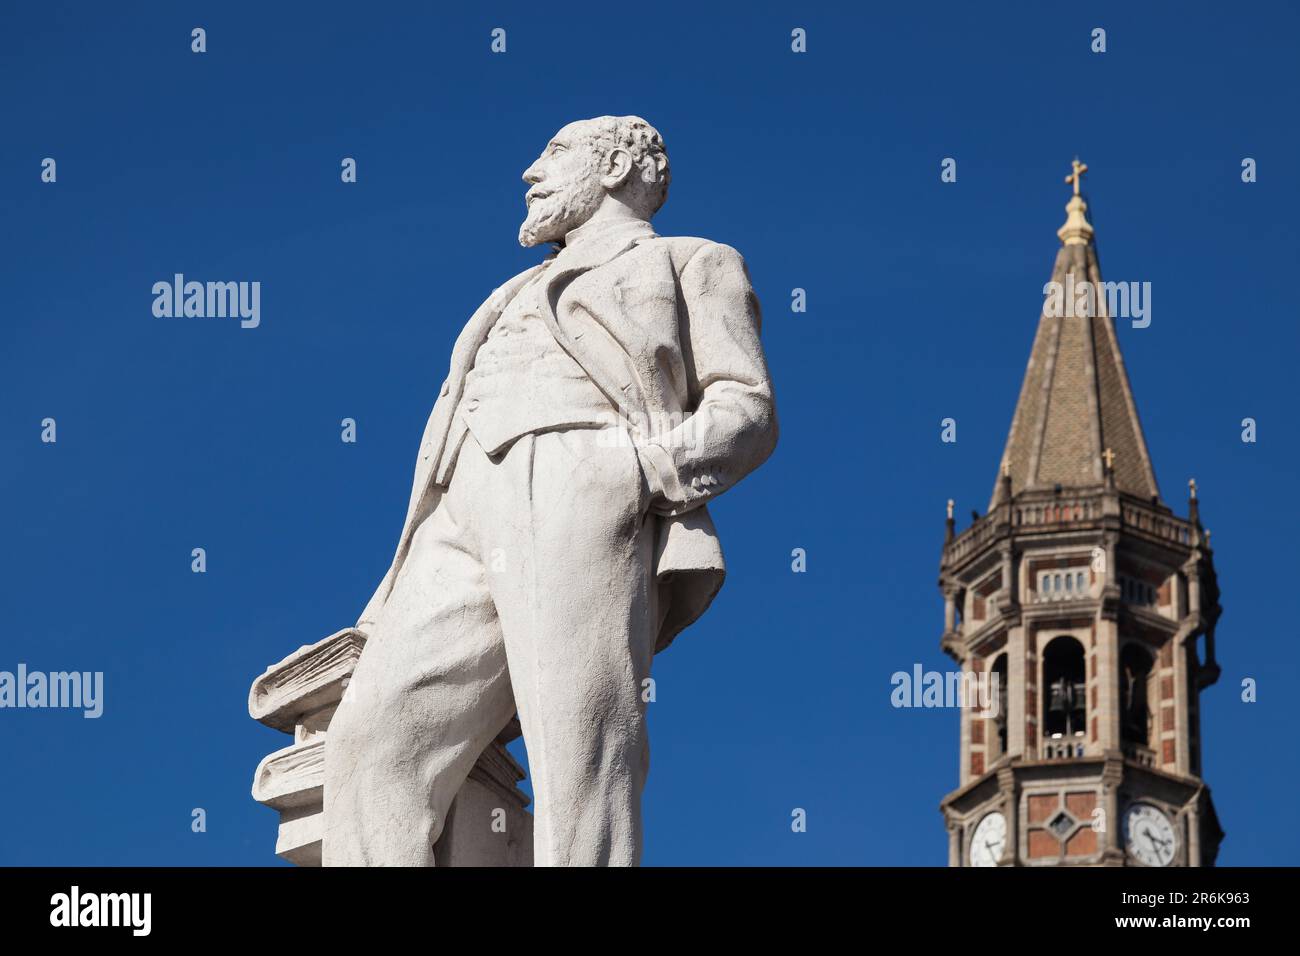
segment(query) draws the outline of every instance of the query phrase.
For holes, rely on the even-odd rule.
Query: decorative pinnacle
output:
[[[1064,181],[1073,185],[1073,194],[1066,207],[1067,219],[1065,223],[1058,231],[1058,236],[1064,245],[1085,245],[1091,241],[1093,236],[1093,228],[1088,222],[1085,214],[1087,206],[1080,194],[1082,176],[1088,169],[1087,165],[1080,162],[1077,157],[1072,162],[1072,172]]]
[[[1190,498],[1194,501],[1197,497],[1197,484],[1195,478],[1191,478],[1188,483],[1189,485],[1189,490]]]
[[[946,508],[946,516],[948,520],[952,520],[954,515],[954,500],[948,498]]]

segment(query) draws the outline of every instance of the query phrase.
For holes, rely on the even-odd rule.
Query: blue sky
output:
[[[105,714],[0,710],[0,864],[271,864],[277,816],[248,796],[257,760],[289,740],[247,718],[247,686],[268,664],[353,622],[390,559],[405,507],[417,443],[460,325],[492,288],[540,256],[517,245],[526,165],[565,121],[605,113],[641,113],[664,132],[675,174],[659,233],[708,236],[742,251],[759,292],[783,435],[774,459],[713,507],[731,574],[711,612],[656,662],[646,864],[944,864],[947,841],[937,803],[957,779],[957,712],[891,709],[890,673],[944,667],[937,577],[945,498],[956,498],[958,517],[986,508],[1063,221],[1069,159],[1080,154],[1106,277],[1153,282],[1151,327],[1118,330],[1162,493],[1181,514],[1194,475],[1214,542],[1225,611],[1217,633],[1223,680],[1203,694],[1204,766],[1226,834],[1221,864],[1300,863],[1292,810],[1300,775],[1291,734],[1300,652],[1281,600],[1295,591],[1296,311],[1296,9],[1281,3],[905,5],[707,4],[596,6],[230,3],[10,4],[0,16],[0,277],[0,592],[5,609],[0,668],[105,671]],[[178,272],[197,279],[261,281],[261,325],[153,317],[151,285]],[[1239,702],[1242,678],[1259,680],[1259,703]],[[343,156],[358,159],[358,183],[339,182]],[[957,444],[939,442],[941,418],[957,418]],[[208,53],[190,53],[192,27],[207,28]],[[790,53],[791,28],[808,30],[808,53]],[[1240,182],[1242,157],[1258,160],[1259,182]],[[57,159],[58,183],[39,182],[42,158]],[[339,441],[341,418],[358,421],[358,443]],[[492,28],[507,29],[507,53],[489,53]],[[1244,416],[1258,420],[1258,443],[1239,441]],[[43,418],[57,419],[58,444],[40,443]],[[207,549],[208,573],[190,573],[193,547]],[[958,160],[958,182],[940,183],[942,158]],[[790,312],[792,288],[807,289],[808,312]],[[790,572],[794,547],[807,549],[808,573]],[[793,807],[807,809],[808,832],[791,833]],[[1107,29],[1107,53],[1089,51],[1095,26]],[[190,832],[194,807],[207,810],[207,833]]]

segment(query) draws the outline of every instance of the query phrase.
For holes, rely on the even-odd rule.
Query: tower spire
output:
[[[998,504],[1006,493],[1001,475],[1010,475],[1014,492],[1100,486],[1109,481],[1102,459],[1107,449],[1113,453],[1113,479],[1118,490],[1149,500],[1159,493],[1107,302],[1081,184],[1088,167],[1075,158],[1065,182],[1074,188],[1066,206],[1067,220],[1058,231],[1060,242],[1044,305],[989,508]]]

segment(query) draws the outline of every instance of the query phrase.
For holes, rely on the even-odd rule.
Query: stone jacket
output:
[[[657,524],[654,569],[660,589],[658,651],[704,612],[723,583],[726,566],[706,504],[762,463],[776,446],[777,426],[773,393],[760,340],[760,309],[741,256],[731,247],[698,238],[659,238],[647,222],[635,221],[608,226],[585,241],[569,245],[552,260],[524,271],[497,289],[472,315],[454,345],[449,371],[424,431],[407,515],[394,560],[356,626],[366,632],[385,601],[420,523],[435,509],[445,489],[434,481],[469,368],[495,321],[519,289],[543,267],[547,307],[542,317],[559,344],[579,363],[625,420],[651,493],[650,514]]]

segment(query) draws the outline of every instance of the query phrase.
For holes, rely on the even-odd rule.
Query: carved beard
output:
[[[566,234],[584,223],[593,215],[604,195],[604,190],[594,172],[594,165],[582,175],[562,184],[544,183],[537,188],[552,190],[548,195],[534,200],[528,209],[527,215],[519,230],[519,241],[522,246],[529,247],[549,242],[562,242]]]

